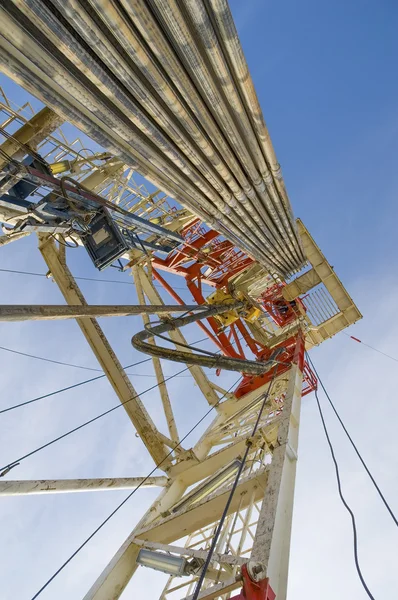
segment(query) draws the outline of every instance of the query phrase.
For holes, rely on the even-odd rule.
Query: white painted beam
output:
[[[77,319],[78,324],[119,399],[156,464],[161,464],[163,469],[169,465],[171,460],[168,456],[169,452],[160,438],[156,427],[145,408],[109,343],[104,333],[94,318],[89,319]],[[81,291],[66,264],[63,263],[51,237],[39,234],[39,249],[51,273],[66,301],[70,305],[88,306]]]
[[[168,478],[164,476],[146,478],[142,477],[116,478],[79,479],[43,480],[22,480],[0,481],[0,496],[9,496],[39,494],[45,494],[81,492],[104,491],[126,489],[132,489],[140,485],[147,487],[163,487],[167,485]]]
[[[258,520],[258,524],[252,549],[251,560],[262,564],[263,568],[261,579],[268,577],[272,589],[279,600],[286,600],[291,531],[297,458],[299,428],[302,388],[302,372],[298,365],[292,365],[289,375],[289,381],[282,413],[282,418],[279,423],[276,446],[273,454],[263,501]]]

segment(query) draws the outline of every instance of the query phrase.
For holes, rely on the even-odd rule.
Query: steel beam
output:
[[[174,443],[175,444],[179,443],[179,438],[176,424],[170,399],[165,381],[160,359],[156,357],[152,357],[152,361],[158,385],[164,412],[170,436]],[[138,300],[141,305],[145,305],[145,297],[140,277],[140,272],[137,266],[134,266],[132,270]],[[148,315],[144,314],[142,315],[144,326],[148,326],[150,322]],[[151,344],[155,344],[155,339],[150,337],[149,341]]]
[[[339,320],[339,328],[335,328],[332,334],[326,334],[321,341],[330,337],[345,327],[347,327],[363,317],[340,280],[314,240],[300,219],[297,219],[298,230],[300,235],[305,252],[306,257],[317,275],[328,291],[340,311],[340,315],[337,315],[328,321],[336,321],[336,316]],[[325,324],[322,324],[323,329]]]
[[[28,153],[28,149],[24,149],[22,145],[27,144],[33,149],[49,135],[59,127],[63,123],[63,119],[57,115],[54,111],[47,107],[44,107],[19,129],[8,139],[0,147],[2,152],[0,158],[0,169],[7,165],[9,161],[4,155],[4,153],[10,157],[20,159]]]
[[[292,301],[302,294],[304,294],[314,287],[321,283],[321,279],[315,270],[313,268],[301,275],[285,286],[282,290],[282,296],[288,301]]]
[[[258,579],[269,578],[271,587],[279,600],[286,600],[287,591],[288,569],[295,480],[296,472],[299,427],[303,376],[301,362],[293,365],[290,371],[288,387],[286,395],[281,419],[279,423],[276,446],[274,450],[263,501],[260,513],[251,556],[251,560],[260,563],[264,569]]]
[[[133,424],[156,464],[162,463],[161,468],[166,468],[170,462],[170,458],[166,458],[169,453],[163,442],[159,438],[158,431],[106,338],[102,330],[95,319],[77,319],[77,322],[102,368]],[[68,304],[86,306],[87,304],[81,291],[68,268],[60,259],[53,240],[49,237],[41,235],[39,239],[39,248],[45,261],[52,275]]]
[[[148,487],[163,487],[167,485],[168,478],[163,476],[155,477],[104,478],[98,479],[72,479],[50,480],[22,480],[0,481],[0,496],[8,496],[38,494],[48,494],[77,492],[106,491],[136,488],[138,485]]]
[[[23,232],[14,232],[16,233],[12,233],[9,235],[4,235],[0,237],[0,247],[4,246],[10,243],[18,240],[29,235],[29,233]]]
[[[178,306],[172,305],[149,306],[145,305],[68,305],[0,305],[0,321],[18,321],[33,320],[37,321],[48,320],[75,319],[90,319],[100,317],[131,316],[149,314],[155,314],[164,316],[174,312],[199,312],[205,310],[209,310],[209,306],[203,307],[199,307],[195,305]]]
[[[140,548],[134,541],[137,533],[144,526],[155,519],[160,513],[160,511],[166,510],[172,506],[181,497],[185,490],[185,488],[181,482],[177,480],[172,483],[167,489],[164,489],[158,498],[151,506],[129,536],[127,538],[84,597],[83,600],[117,600],[120,596],[134,574],[138,566],[136,561]],[[178,535],[174,539],[178,539]]]
[[[242,578],[240,574],[216,585],[210,587],[201,591],[198,596],[198,600],[213,600],[222,596],[222,595],[237,589],[242,586]],[[186,597],[185,600],[192,600],[193,594]]]
[[[220,517],[225,507],[229,492],[224,488],[201,501],[192,505],[188,505],[182,509],[140,529],[134,536],[149,541],[168,543],[185,536],[211,523],[215,523]],[[255,501],[260,500],[263,496],[263,490],[266,485],[268,477],[268,465],[250,475],[241,478],[239,482],[229,508],[228,514],[234,513],[240,505],[242,509],[247,507],[252,491],[255,490]],[[243,495],[243,501],[240,500]]]

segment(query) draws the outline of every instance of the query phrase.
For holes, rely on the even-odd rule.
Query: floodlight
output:
[[[236,459],[224,469],[220,471],[217,475],[209,479],[202,485],[196,488],[193,492],[183,499],[173,507],[172,512],[177,512],[182,508],[196,504],[208,496],[223,485],[235,475],[240,467],[242,461]]]

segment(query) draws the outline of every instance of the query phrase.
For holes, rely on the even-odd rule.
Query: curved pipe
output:
[[[279,348],[270,358],[267,362],[260,362],[227,357],[201,350],[202,355],[192,351],[188,345],[189,351],[176,350],[162,347],[146,342],[146,340],[155,336],[163,337],[163,334],[167,332],[195,322],[200,319],[215,315],[241,307],[243,303],[237,303],[221,306],[211,306],[208,310],[197,315],[193,315],[168,320],[161,324],[149,327],[142,331],[134,335],[131,341],[134,348],[141,352],[160,358],[190,365],[198,365],[202,367],[212,368],[259,375],[266,373],[277,363],[276,359],[283,349]]]

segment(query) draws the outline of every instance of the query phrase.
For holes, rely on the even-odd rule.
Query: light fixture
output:
[[[241,464],[240,460],[236,459],[225,468],[213,477],[208,479],[205,483],[197,488],[173,507],[172,512],[177,512],[182,508],[191,506],[196,504],[226,483],[228,481],[236,474]]]
[[[148,567],[176,576],[182,576],[185,571],[187,562],[185,558],[164,553],[145,549],[140,549],[137,559],[137,563],[143,566]]]
[[[166,553],[144,549],[140,549],[136,562],[142,566],[151,568],[175,576],[191,575],[196,574],[201,568],[205,560],[194,558],[190,562],[184,557],[171,555]]]

